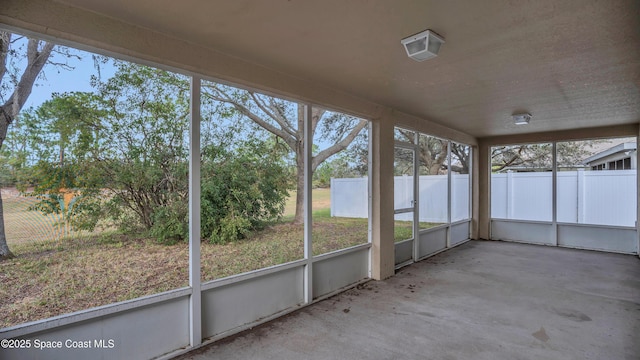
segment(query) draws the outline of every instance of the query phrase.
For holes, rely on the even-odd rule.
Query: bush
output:
[[[276,220],[282,215],[289,188],[292,184],[289,178],[287,168],[277,159],[270,155],[264,144],[254,142],[243,148],[232,152],[217,146],[206,147],[203,152],[202,177],[201,213],[202,221],[202,236],[212,243],[225,243],[244,238],[252,231],[262,229],[266,223]]]
[[[83,229],[92,229],[101,221],[109,220],[122,231],[132,232],[141,230],[164,243],[174,243],[188,238],[188,116],[188,80],[185,76],[134,64],[117,62],[117,73],[105,82],[97,81],[95,93],[69,93],[58,96],[37,110],[33,122],[39,130],[33,134],[37,138],[39,164],[36,168],[35,193],[42,196],[36,208],[49,213],[67,211],[65,220]],[[205,125],[202,137],[218,143],[232,135],[243,134],[231,139],[232,146],[206,145],[201,150],[202,169],[201,184],[202,236],[213,243],[223,243],[240,239],[281,216],[291,183],[283,156],[267,139],[257,139],[252,131],[231,131],[217,122],[230,123],[234,113],[221,113],[222,118],[202,118]],[[72,210],[70,206],[60,206],[61,188],[82,194],[82,198]]]

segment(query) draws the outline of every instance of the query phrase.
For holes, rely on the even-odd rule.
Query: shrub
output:
[[[266,223],[276,220],[282,215],[289,188],[292,184],[289,178],[287,168],[276,158],[270,156],[265,144],[254,142],[232,152],[217,146],[209,146],[204,149],[202,169],[202,193],[201,198],[202,236],[212,243],[225,243],[246,237],[251,231],[261,229]]]

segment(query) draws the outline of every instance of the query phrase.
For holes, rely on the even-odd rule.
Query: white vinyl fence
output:
[[[571,223],[618,226],[635,226],[637,190],[636,179],[636,170],[617,170],[613,171],[568,171],[558,172],[557,183],[557,221],[563,223]],[[498,219],[509,219],[543,221],[552,221],[552,172],[541,173],[519,173],[491,174],[491,217]]]
[[[636,216],[636,170],[617,170],[613,171],[566,171],[558,172],[558,211],[557,218],[558,222],[617,226],[635,226]],[[552,172],[533,172],[531,173],[515,173],[491,174],[491,218],[504,219],[542,221],[552,222]],[[367,198],[367,178],[331,179],[331,215],[337,217],[349,217],[364,218],[368,217]],[[436,175],[434,176],[420,176],[419,184],[420,192],[419,212],[420,221],[438,223],[447,222],[447,175]],[[452,175],[452,222],[469,218],[469,175]],[[412,176],[397,176],[394,182],[394,209],[410,208],[412,197]],[[407,213],[395,215],[397,220],[410,220],[412,215]]]
[[[368,214],[368,178],[331,179],[331,216],[338,217],[345,217],[366,218]],[[447,205],[448,183],[446,175],[435,175],[431,176],[419,176],[419,220],[422,222],[443,223],[447,222]],[[469,175],[457,175],[452,175],[452,222],[469,218]],[[413,176],[395,176],[394,181],[394,209],[410,208],[413,198]],[[396,220],[412,220],[412,213],[396,214]]]

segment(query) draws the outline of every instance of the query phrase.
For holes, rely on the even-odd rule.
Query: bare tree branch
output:
[[[7,127],[11,124],[22,108],[30,95],[34,83],[48,59],[55,44],[49,42],[45,42],[41,51],[38,50],[39,45],[39,41],[34,39],[29,39],[27,49],[27,58],[28,62],[26,68],[12,94],[10,98],[0,108],[0,148],[6,136]]]
[[[312,164],[312,170],[314,171],[317,167],[321,163],[331,156],[347,148],[349,145],[367,124],[367,120],[360,120],[360,122],[341,140],[337,142],[331,146],[323,150],[313,157]]]
[[[295,137],[296,133],[286,121],[284,121],[284,118],[271,111],[269,108],[277,109],[276,105],[271,98],[270,106],[265,105],[254,92],[249,92],[250,95],[254,102],[259,108],[261,110],[268,116],[279,124],[282,130],[286,131],[290,135]]]
[[[279,129],[263,119],[259,116],[224,92],[214,87],[216,94],[208,93],[206,94],[214,100],[224,102],[234,106],[237,111],[246,116],[266,130],[281,138],[293,149],[295,149],[296,139],[283,129]]]
[[[288,128],[294,129],[293,124],[289,119],[284,112],[284,107],[280,106],[282,104],[278,104],[275,98],[272,97],[268,97],[269,101],[269,106],[273,108],[278,116]]]

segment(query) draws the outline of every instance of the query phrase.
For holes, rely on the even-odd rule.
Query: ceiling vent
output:
[[[426,30],[424,31],[401,40],[402,44],[405,48],[407,55],[412,59],[420,62],[426,60],[436,57],[442,44],[444,43],[444,39],[430,30]]]

